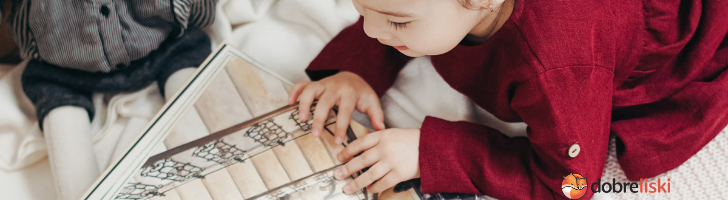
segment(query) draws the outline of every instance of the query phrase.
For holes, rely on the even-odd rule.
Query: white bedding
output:
[[[359,17],[349,0],[223,0],[218,3],[216,22],[207,30],[215,46],[224,40],[237,47],[260,63],[293,82],[308,80],[303,71],[308,64],[332,37]],[[0,199],[54,199],[55,193],[43,138],[38,129],[33,107],[20,88],[19,76],[23,68],[19,66],[0,66]],[[466,120],[491,126],[511,136],[525,136],[525,123],[504,123],[473,104],[466,98],[451,88],[436,74],[427,57],[413,59],[403,70],[395,85],[382,99],[388,126],[401,127],[419,127],[426,114],[450,120]],[[94,143],[100,168],[105,168],[122,152],[162,105],[163,100],[155,83],[144,90],[129,94],[112,95],[94,94],[94,101],[97,111],[96,118],[92,121]],[[728,142],[722,142],[723,148],[714,147],[711,153],[722,152],[724,161]],[[430,93],[434,87],[438,90],[437,96]],[[718,180],[725,180],[727,173],[723,173]],[[357,115],[357,119],[366,121],[366,117]],[[728,169],[724,164],[716,167]],[[609,176],[618,176],[617,171]]]

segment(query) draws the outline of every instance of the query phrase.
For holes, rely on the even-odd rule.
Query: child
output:
[[[717,135],[728,123],[728,52],[728,1],[678,1],[666,3],[651,0],[635,1],[465,0],[352,0],[362,18],[333,39],[310,65],[307,72],[314,82],[298,83],[293,89],[289,102],[301,101],[301,118],[308,118],[306,108],[317,98],[312,135],[318,135],[329,108],[339,105],[338,121],[347,121],[354,108],[369,115],[377,132],[353,142],[337,156],[340,160],[349,162],[334,173],[339,179],[367,167],[368,171],[343,187],[347,193],[366,187],[373,192],[380,192],[402,181],[420,177],[424,193],[467,193],[484,194],[501,199],[563,198],[562,183],[567,175],[575,172],[595,183],[603,171],[610,134],[618,138],[618,153],[622,167],[629,179],[649,178],[678,167]],[[419,129],[384,129],[383,118],[378,99],[393,83],[399,71],[410,58],[429,54],[436,70],[449,85],[498,118],[507,122],[525,122],[528,126],[528,137],[508,138],[491,128],[467,122],[453,122],[427,116]],[[340,124],[334,132],[341,142],[345,125]],[[587,192],[586,200],[593,194]]]
[[[216,0],[181,1],[111,1],[41,0],[13,0],[9,19],[13,36],[24,59],[30,59],[22,76],[23,89],[36,107],[39,124],[45,135],[52,169],[59,199],[79,199],[100,174],[89,134],[90,121],[94,114],[94,108],[90,95],[96,92],[115,93],[130,92],[144,88],[157,81],[162,94],[173,94],[212,50],[208,36],[201,29],[213,23]]]

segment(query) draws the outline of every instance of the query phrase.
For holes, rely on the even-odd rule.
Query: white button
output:
[[[580,152],[580,146],[577,144],[573,144],[569,149],[568,151],[568,155],[573,158],[577,156]]]

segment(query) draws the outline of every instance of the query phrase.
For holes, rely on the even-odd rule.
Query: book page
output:
[[[313,137],[310,132],[312,120],[302,121],[298,119],[298,105],[287,105],[288,92],[292,84],[258,65],[252,59],[224,43],[217,51],[213,52],[181,91],[169,101],[145,130],[131,146],[126,154],[110,167],[85,197],[85,199],[170,199],[189,200],[196,199],[304,199],[359,200],[371,198],[371,194],[361,191],[351,195],[341,193],[343,185],[352,179],[338,180],[333,179],[333,170],[342,165],[334,157],[346,144],[333,143],[333,126],[336,122],[334,111],[330,113],[326,126],[325,137]],[[347,132],[350,141],[369,132],[354,121]]]

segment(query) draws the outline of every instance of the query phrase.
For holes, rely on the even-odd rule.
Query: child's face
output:
[[[478,24],[485,14],[481,9],[466,9],[456,0],[353,0],[354,5],[359,13],[364,17],[364,30],[369,37],[378,39],[382,44],[393,46],[405,55],[412,57],[427,55],[437,55],[445,53],[452,49]]]

